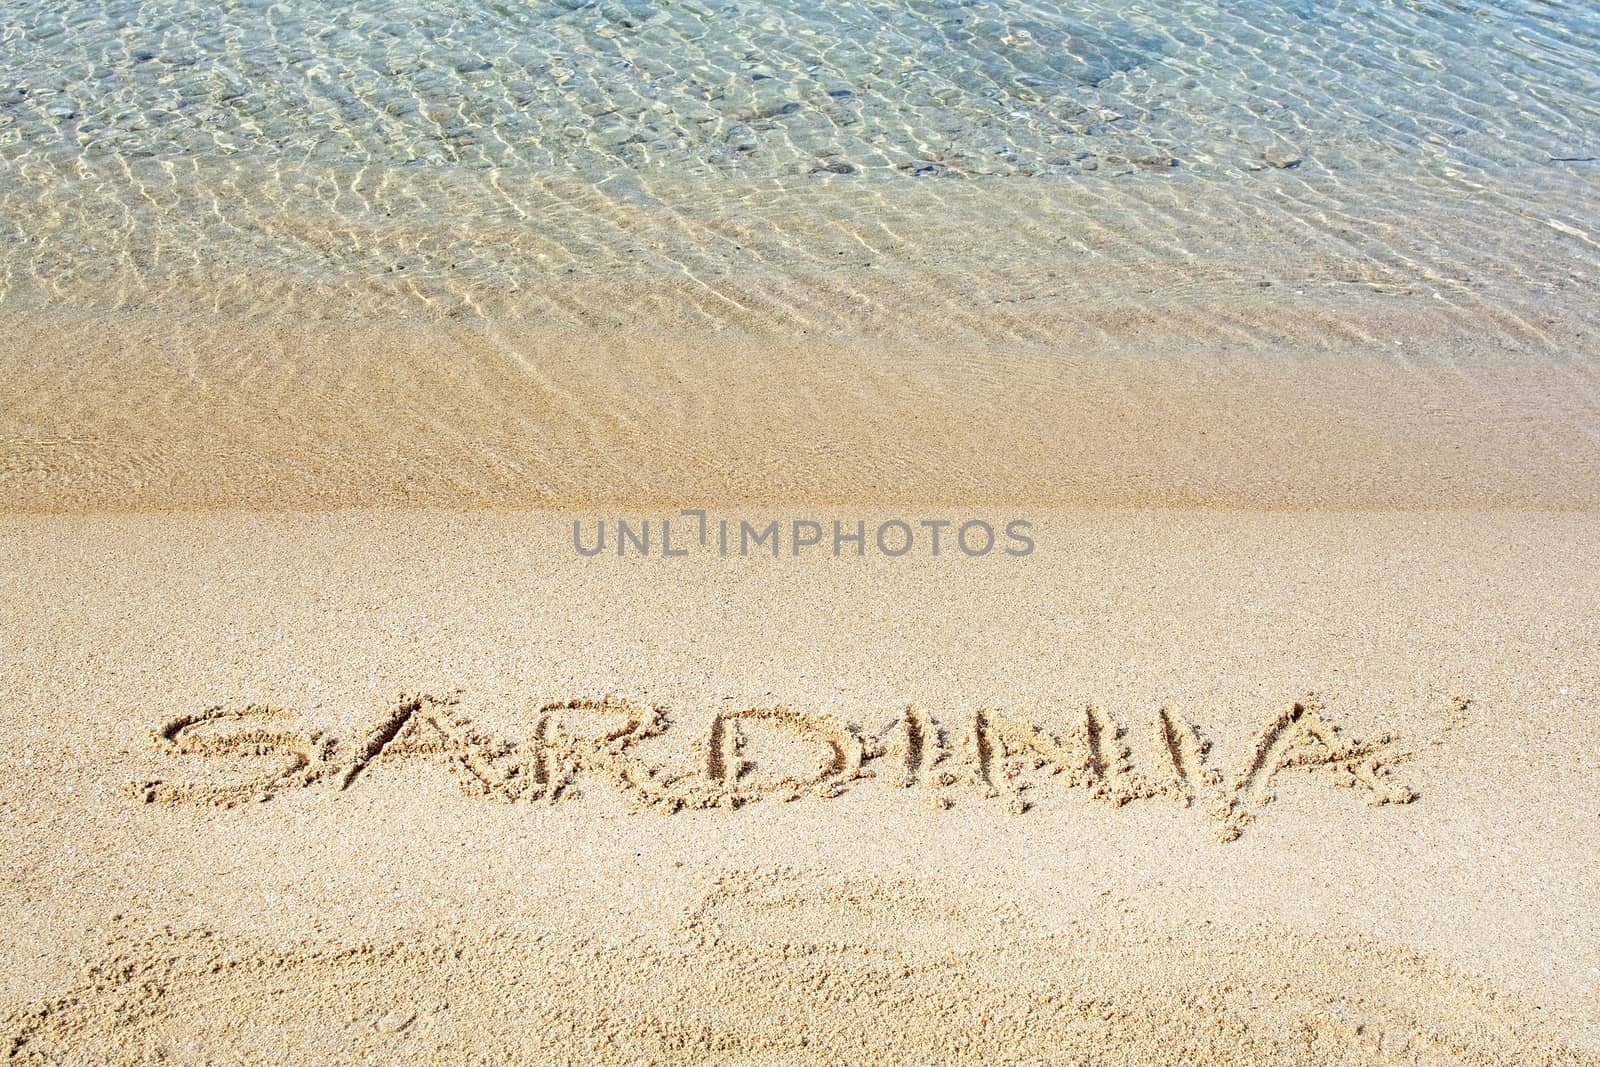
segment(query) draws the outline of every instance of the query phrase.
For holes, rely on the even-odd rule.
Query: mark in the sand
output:
[[[204,802],[224,806],[265,800],[278,793],[312,784],[322,778],[328,769],[332,741],[316,730],[302,731],[270,728],[267,724],[288,722],[294,717],[284,709],[254,704],[231,710],[217,705],[197,714],[178,716],[150,734],[156,750],[167,754],[258,759],[275,758],[271,769],[254,777],[226,784],[146,782],[133,787],[147,802],[162,803]],[[229,732],[218,728],[225,724],[237,727]]]
[[[689,764],[653,763],[638,751],[645,741],[667,734],[673,721],[668,708],[614,697],[567,699],[539,706],[527,735],[517,740],[483,734],[460,712],[458,695],[404,694],[359,738],[346,744],[314,728],[294,729],[290,712],[257,704],[234,710],[219,706],[176,718],[151,734],[159,751],[170,756],[241,760],[255,772],[237,780],[174,781],[159,779],[130,783],[130,792],[153,804],[202,803],[229,807],[324,783],[340,794],[359,787],[380,765],[419,764],[444,767],[466,794],[506,802],[547,803],[575,798],[582,779],[601,781],[642,807],[664,810],[738,808],[757,801],[836,797],[886,764],[890,783],[920,791],[927,806],[946,809],[964,795],[1001,802],[1014,813],[1026,813],[1048,781],[1114,806],[1161,796],[1204,810],[1225,842],[1236,839],[1272,801],[1286,771],[1317,770],[1333,785],[1358,791],[1373,805],[1409,803],[1417,794],[1392,780],[1393,767],[1411,755],[1390,732],[1361,740],[1344,738],[1315,696],[1291,704],[1265,722],[1240,770],[1230,780],[1210,764],[1211,742],[1171,706],[1157,712],[1149,769],[1137,767],[1122,724],[1098,706],[1086,706],[1059,734],[1021,716],[984,706],[968,714],[953,732],[915,703],[875,736],[833,717],[776,706],[717,712]],[[751,743],[784,751],[778,759],[750,759]]]
[[[1336,727],[1324,720],[1321,704],[1313,700],[1292,705],[1269,721],[1260,734],[1250,758],[1225,799],[1227,805],[1216,808],[1225,839],[1236,839],[1255,818],[1255,813],[1277,797],[1271,788],[1280,772],[1292,768],[1323,768],[1336,786],[1361,790],[1371,805],[1410,803],[1417,796],[1411,789],[1388,782],[1390,768],[1400,757],[1393,747],[1397,740],[1391,733],[1380,734],[1365,741],[1351,741],[1341,737]]]
[[[0,1019],[0,1045],[14,1064],[96,1063],[569,1062],[589,1064],[866,1063],[882,1064],[1125,1063],[1417,1064],[1597,1064],[1553,1034],[1537,1005],[1416,952],[1353,935],[1264,925],[1221,926],[1183,914],[1165,917],[1107,893],[1066,925],[1042,922],[1023,901],[953,881],[776,868],[719,871],[684,899],[679,923],[657,932],[563,926],[538,931],[524,919],[493,926],[429,914],[426,929],[393,931],[381,942],[304,941],[270,946],[237,935],[124,926],[66,987]]]

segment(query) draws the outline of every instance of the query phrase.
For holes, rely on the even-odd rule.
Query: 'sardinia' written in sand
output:
[[[486,735],[460,714],[456,697],[401,696],[366,734],[353,742],[336,739],[315,728],[296,728],[292,712],[268,705],[219,706],[173,719],[150,735],[165,754],[240,762],[240,775],[226,780],[149,780],[129,783],[131,793],[152,804],[203,803],[227,807],[319,785],[341,793],[359,786],[384,764],[423,763],[447,768],[466,793],[508,802],[555,803],[576,796],[575,784],[586,777],[606,782],[644,807],[664,811],[739,807],[757,801],[839,796],[860,780],[878,777],[920,792],[931,809],[946,809],[964,795],[998,801],[1019,815],[1048,783],[1079,789],[1112,806],[1161,796],[1204,811],[1223,840],[1235,840],[1273,798],[1278,776],[1295,769],[1318,773],[1333,785],[1354,790],[1374,805],[1410,803],[1417,793],[1393,780],[1392,768],[1410,756],[1392,733],[1357,741],[1342,735],[1314,696],[1290,705],[1266,720],[1241,768],[1228,777],[1209,758],[1210,743],[1196,727],[1169,706],[1159,710],[1150,732],[1148,765],[1136,767],[1121,724],[1091,705],[1061,734],[1004,712],[983,707],[949,728],[914,703],[876,735],[829,716],[773,707],[719,712],[695,744],[693,761],[678,767],[652,762],[642,750],[672,725],[668,708],[612,697],[559,701],[540,706],[531,731],[519,740]],[[791,742],[784,767],[758,765],[746,755],[753,735],[776,735]],[[1456,697],[1457,715],[1469,701]]]

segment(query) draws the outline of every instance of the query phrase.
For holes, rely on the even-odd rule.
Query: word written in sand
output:
[[[1171,707],[1160,709],[1151,732],[1155,761],[1145,770],[1135,767],[1120,724],[1091,705],[1061,734],[996,710],[980,708],[951,731],[915,704],[874,736],[829,716],[773,707],[717,713],[680,767],[648,760],[641,750],[670,731],[669,709],[614,697],[560,701],[539,708],[532,731],[518,741],[485,735],[459,713],[456,698],[414,694],[399,698],[363,737],[347,743],[313,728],[295,729],[291,712],[271,706],[217,707],[174,719],[151,733],[157,749],[166,755],[207,757],[256,772],[228,780],[129,782],[130,791],[148,803],[232,806],[319,785],[343,792],[359,786],[386,765],[421,764],[446,768],[466,793],[506,802],[555,803],[574,796],[580,779],[601,780],[645,808],[671,812],[686,809],[733,809],[758,801],[838,797],[858,781],[881,776],[899,787],[919,790],[932,809],[948,808],[962,795],[998,801],[1020,815],[1047,785],[1079,790],[1114,806],[1161,796],[1205,811],[1223,841],[1237,838],[1271,799],[1282,774],[1303,769],[1360,794],[1373,805],[1410,803],[1417,794],[1392,780],[1392,767],[1410,756],[1390,733],[1359,741],[1343,736],[1314,697],[1290,705],[1265,721],[1240,771],[1228,778],[1208,760],[1210,742]],[[756,737],[789,746],[775,765],[749,758]]]

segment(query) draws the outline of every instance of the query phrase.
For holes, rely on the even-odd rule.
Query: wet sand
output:
[[[1593,508],[1600,498],[1600,373],[1587,355],[1595,329],[1578,310],[1555,305],[1521,316],[1438,306],[1265,299],[1251,303],[1087,310],[1048,345],[943,346],[799,337],[548,333],[526,323],[447,324],[19,313],[0,318],[0,508],[11,511],[286,509],[357,507],[624,508],[736,505],[866,507],[922,504],[1286,509]]]

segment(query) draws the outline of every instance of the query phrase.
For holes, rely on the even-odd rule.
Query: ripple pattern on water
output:
[[[872,320],[915,297],[941,307],[945,333],[1009,339],[1008,305],[1194,289],[1215,298],[1262,280],[1325,290],[1351,286],[1515,303],[1593,284],[1600,146],[1600,9],[1532,0],[1211,4],[1185,0],[1066,4],[1037,0],[575,0],[418,2],[18,0],[0,31],[0,302],[247,312],[261,308],[434,315],[531,314],[568,326],[622,322],[883,332]]]
[[[1216,4],[1179,0],[1084,4],[900,0],[736,0],[474,3],[156,0],[50,3],[8,4],[4,98],[12,152],[171,157],[246,154],[274,160],[354,164],[570,167],[590,173],[659,168],[756,176],[883,169],[928,175],[1079,173],[1112,157],[1176,157],[1186,167],[1234,167],[1281,143],[1328,167],[1385,165],[1464,166],[1542,158],[1592,146],[1600,97],[1600,12],[1514,0],[1491,5],[1360,1]]]

